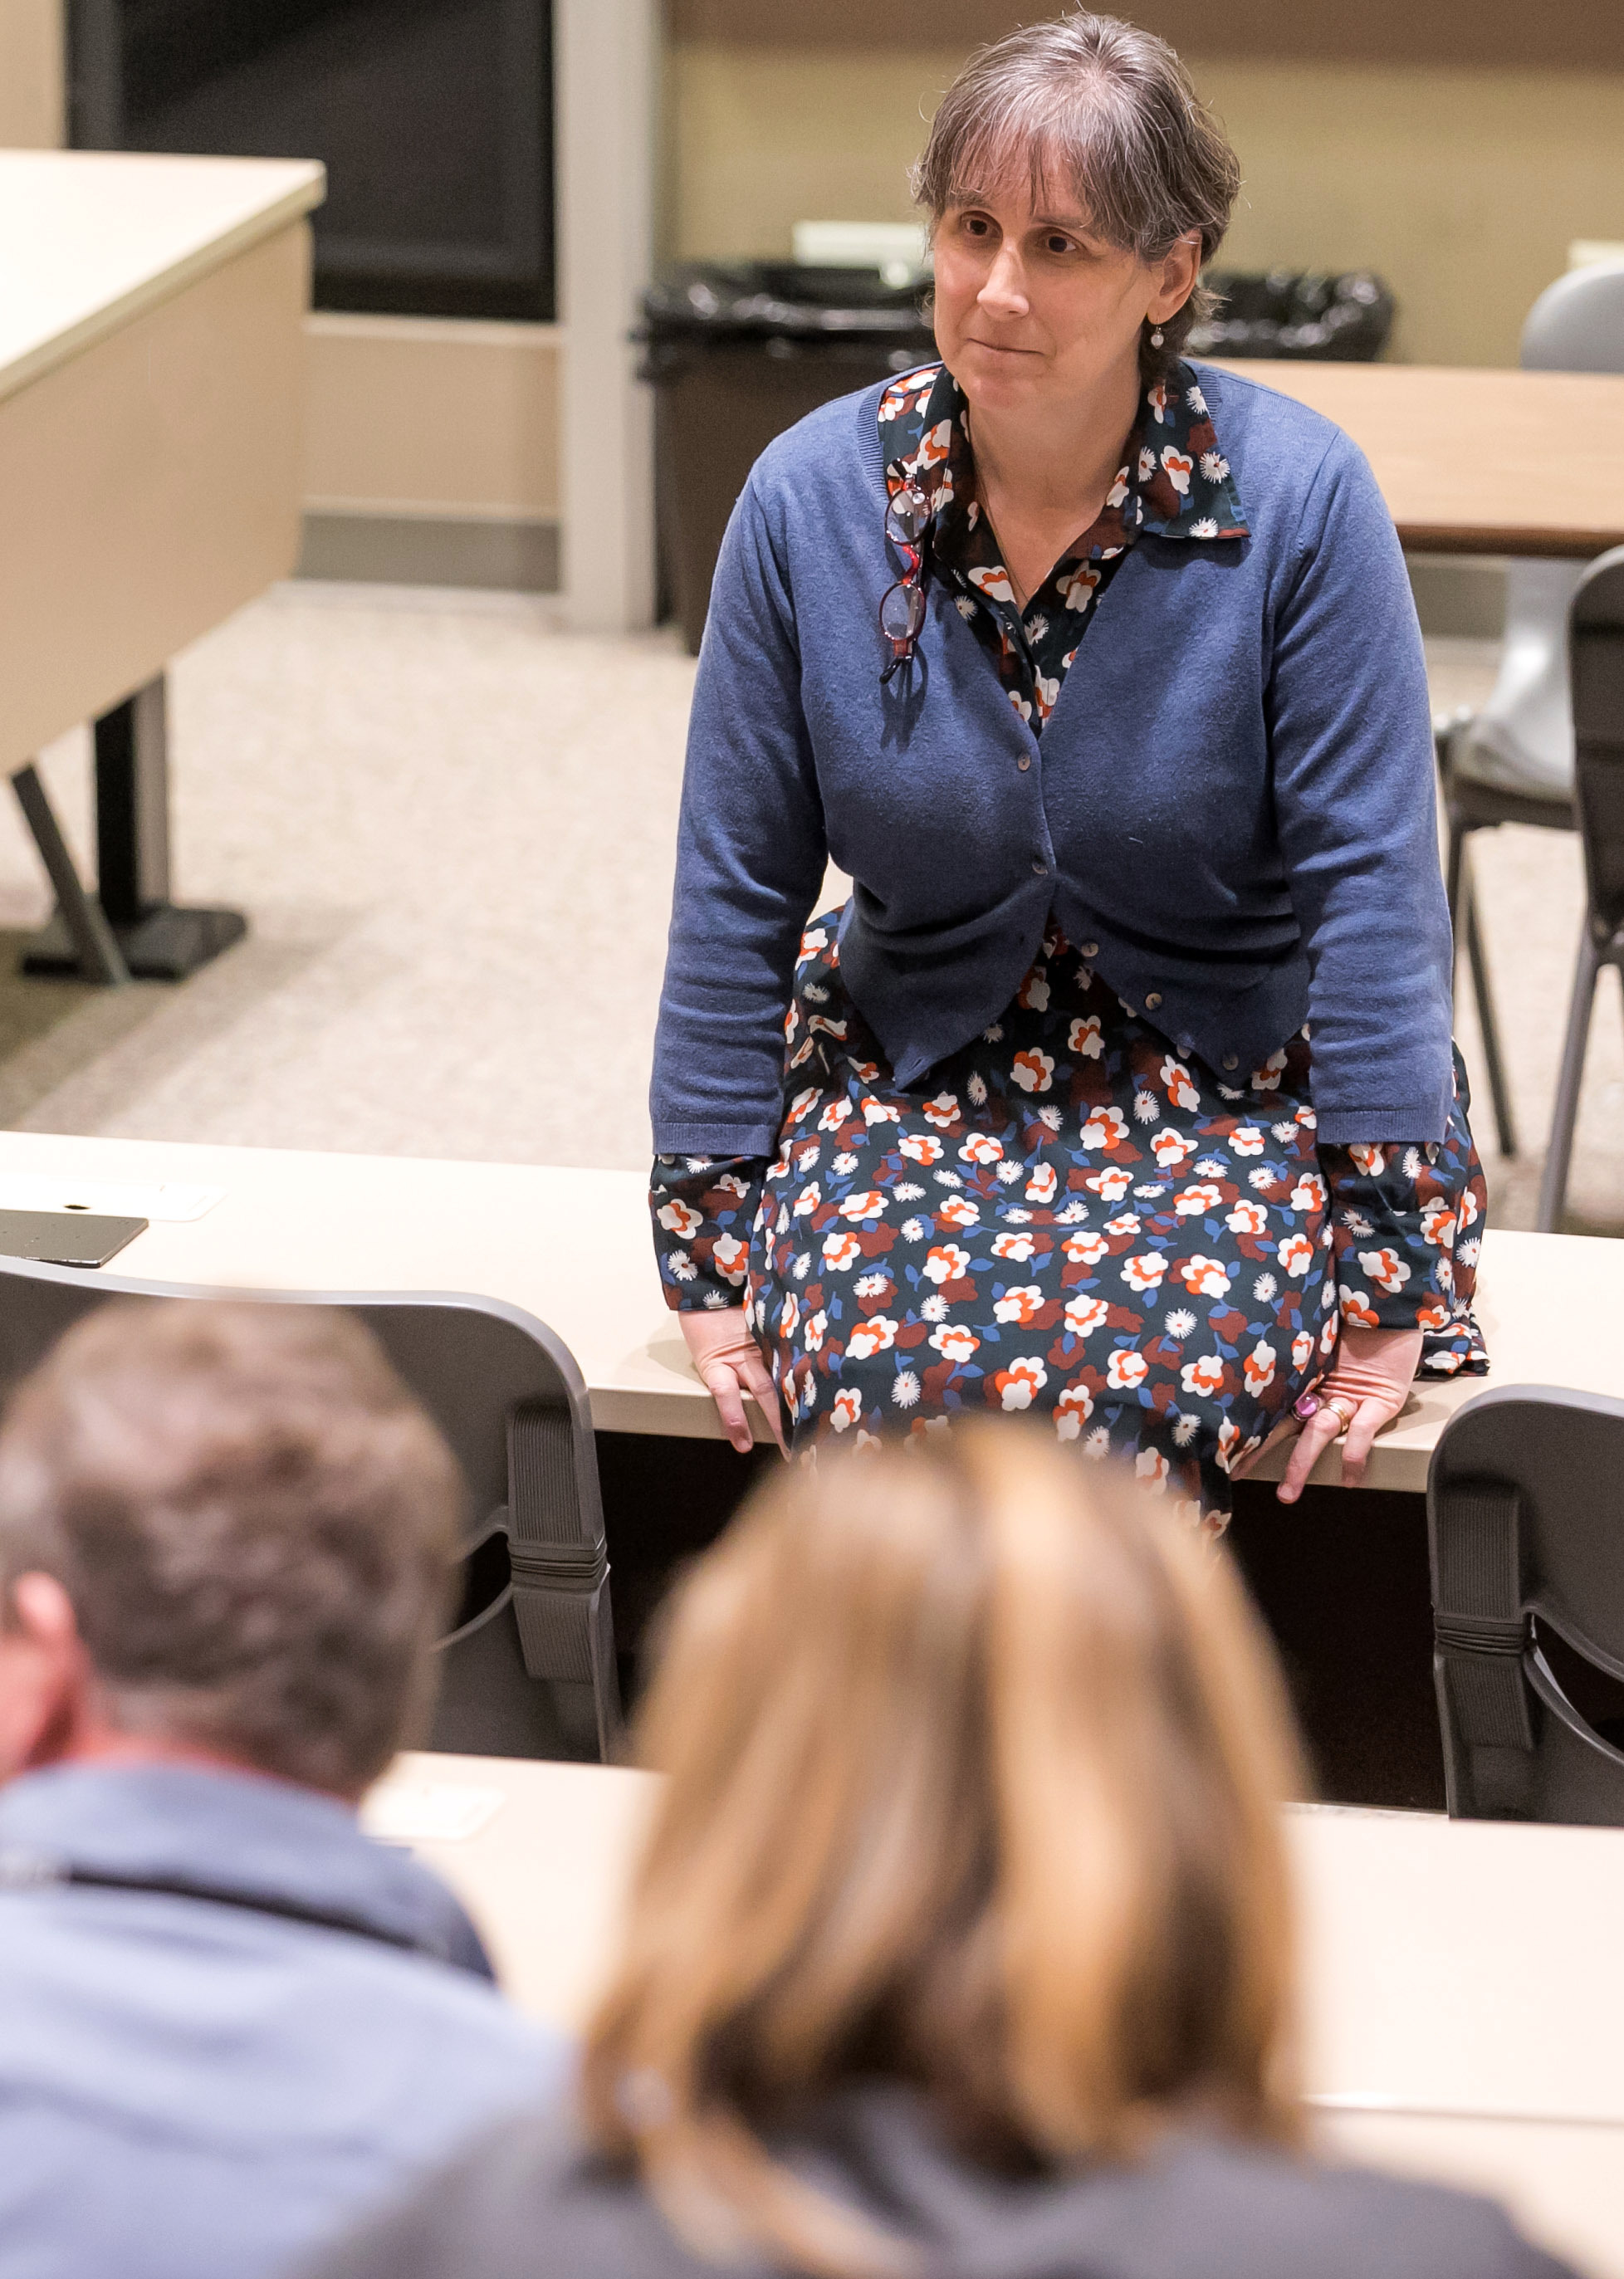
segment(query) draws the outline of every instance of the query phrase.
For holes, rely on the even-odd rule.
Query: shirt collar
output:
[[[1138,426],[1099,516],[1071,552],[1097,560],[1115,554],[1143,534],[1199,541],[1244,537],[1249,533],[1229,464],[1195,372],[1182,361],[1145,391]],[[884,392],[878,409],[880,440],[889,490],[917,487],[931,499],[936,519],[973,487],[974,472],[966,399],[946,365],[938,363],[904,373]]]
[[[348,1913],[460,1962],[479,1951],[463,1911],[440,1881],[404,1853],[372,1841],[362,1832],[355,1809],[339,1799],[269,1776],[187,1763],[73,1761],[27,1772],[0,1789],[0,1851],[103,1873],[221,1885],[234,1891]]]

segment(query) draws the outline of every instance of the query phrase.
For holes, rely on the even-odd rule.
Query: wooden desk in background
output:
[[[1589,558],[1624,541],[1624,376],[1383,364],[1249,361],[1222,366],[1309,405],[1345,429],[1368,457],[1406,551],[1420,553],[1502,554]],[[1578,436],[1594,440],[1581,477],[1563,479]]]
[[[0,772],[11,773],[79,722],[111,716],[97,739],[98,853],[102,898],[134,971],[176,978],[242,931],[234,913],[176,912],[170,905],[162,674],[174,654],[293,569],[299,548],[303,483],[303,318],[309,302],[310,211],[324,196],[325,170],[315,163],[52,151],[0,151]]]
[[[153,1217],[154,1223],[117,1257],[109,1272],[148,1280],[222,1288],[463,1293],[504,1299],[538,1316],[567,1341],[582,1369],[600,1431],[720,1439],[711,1400],[693,1373],[675,1317],[664,1307],[653,1258],[640,1173],[221,1147],[0,1132],[0,1207],[60,1206],[62,1193],[7,1190],[6,1178],[123,1184],[147,1193],[111,1199],[90,1184],[75,1190],[91,1207]],[[1485,1239],[1479,1308],[1495,1366],[1492,1382],[1559,1385],[1624,1396],[1624,1243],[1491,1230]],[[1419,1385],[1399,1424],[1376,1442],[1367,1479],[1373,1488],[1421,1492],[1431,1451],[1448,1416],[1483,1382],[1459,1379]],[[203,1216],[180,1222],[157,1218],[149,1193],[165,1182],[224,1191]],[[1315,1469],[1316,1483],[1337,1484],[1341,1459],[1334,1447]]]
[[[1451,1822],[1431,1815],[1298,1807],[1288,1817],[1302,1895],[1306,2082],[1328,2149],[1347,2157],[1442,2178],[1503,2198],[1528,2228],[1599,2279],[1624,2279],[1624,1831]],[[651,1776],[617,1769],[422,1754],[402,1757],[394,1773],[397,1833],[409,1836],[413,1792],[483,1792],[481,1823],[460,1840],[412,1840],[412,1848],[453,1885],[484,1929],[505,1985],[524,2009],[568,2031],[578,2029],[613,1962],[626,1879],[656,1793]]]

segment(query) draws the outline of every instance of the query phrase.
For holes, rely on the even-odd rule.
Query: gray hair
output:
[[[456,1558],[463,1489],[450,1450],[358,1320],[336,1308],[180,1301],[107,1303],[72,1329],[10,1400],[0,1432],[0,1624],[15,1623],[12,1587],[21,1573],[42,1570],[63,1585],[111,1715],[122,1729],[189,1742],[316,1789],[355,1794],[379,1772],[426,1711]]]
[[[1240,184],[1239,164],[1219,121],[1202,103],[1174,49],[1156,35],[1115,18],[1080,12],[1016,31],[974,55],[943,96],[913,177],[914,194],[936,223],[960,194],[1009,177],[1025,165],[1035,202],[1061,181],[1081,200],[1092,228],[1109,243],[1147,263],[1158,262],[1188,232],[1199,231],[1203,266],[1222,242]],[[1199,283],[1181,310],[1161,323],[1165,346],[1156,352],[1143,337],[1140,361],[1150,376],[1176,358],[1192,326],[1212,314],[1216,297]]]

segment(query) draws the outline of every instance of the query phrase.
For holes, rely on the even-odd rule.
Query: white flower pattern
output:
[[[1407,1179],[1405,1148],[1389,1148],[1375,1177],[1290,1111],[1307,1101],[1308,1047],[1298,1039],[1268,1067],[1269,1088],[1231,1105],[1207,1095],[1206,1067],[1124,1009],[1053,931],[990,1044],[984,1037],[940,1066],[930,1100],[895,1088],[842,984],[831,927],[801,971],[840,1010],[845,1037],[818,1046],[819,1109],[844,1101],[852,1113],[801,1118],[771,1166],[716,1163],[696,1176],[676,1164],[655,1179],[661,1204],[684,1202],[703,1230],[666,1256],[668,1287],[680,1304],[704,1303],[688,1276],[713,1277],[749,1226],[749,1292],[765,1299],[766,1345],[800,1446],[834,1432],[923,1430],[977,1408],[1050,1416],[1062,1439],[1103,1431],[1109,1445],[1167,1465],[1167,1485],[1219,1524],[1229,1503],[1226,1459],[1260,1437],[1329,1363],[1340,1319],[1425,1328],[1430,1368],[1480,1370],[1482,1354],[1470,1312],[1473,1268],[1453,1231],[1482,1218],[1481,1178],[1459,1109],[1447,1140]],[[929,1140],[960,1166],[935,1172],[934,1202],[896,1224],[885,1211]],[[769,1220],[755,1199],[783,1185],[788,1205]],[[862,1117],[865,1097],[897,1106],[897,1119]],[[1041,1103],[1028,1089],[1035,1070],[1049,1086]],[[1380,1232],[1353,1236],[1337,1214]],[[823,1247],[806,1269],[807,1235]]]

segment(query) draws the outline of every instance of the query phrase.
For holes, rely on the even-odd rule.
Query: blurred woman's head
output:
[[[669,1782],[636,1885],[621,1969],[591,2029],[583,2078],[587,2124],[608,2152],[632,2159],[690,2236],[761,2241],[799,2268],[841,2273],[887,2267],[877,2237],[770,2162],[760,2137],[860,2078],[913,2083],[968,2152],[1004,2162],[1129,2154],[1167,2121],[1198,2117],[1253,2137],[1288,2140],[1297,2129],[1289,2059],[1292,1961],[1289,1888],[1276,1807],[1298,1780],[1287,1708],[1268,1651],[1224,1560],[1134,1487],[1016,1427],[985,1424],[785,1474],[757,1500],[680,1591],[640,1730],[641,1758]]]

